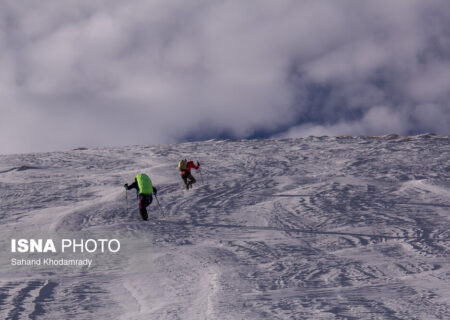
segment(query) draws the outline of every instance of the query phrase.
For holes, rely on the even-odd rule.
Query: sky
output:
[[[393,133],[407,135],[429,132],[448,135],[450,120],[450,4],[447,0],[276,0],[148,0],[144,1],[90,0],[57,0],[29,1],[0,0],[0,154],[63,150],[80,147],[163,144],[217,138],[263,138],[300,137],[312,135],[381,135]]]

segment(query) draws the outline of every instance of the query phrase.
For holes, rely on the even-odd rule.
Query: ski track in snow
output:
[[[56,153],[41,153],[0,156],[0,216],[1,222],[0,319],[331,319],[446,319],[450,313],[450,181],[450,138],[446,136],[424,135],[409,137],[390,135],[382,137],[314,137],[298,139],[242,141],[211,141],[164,146],[82,149]],[[120,253],[77,254],[75,258],[93,258],[93,267],[39,267],[11,266],[10,238],[86,238],[118,238],[121,242]],[[140,221],[134,190],[128,193],[128,214],[123,183],[132,181],[139,172],[148,172],[158,190],[158,198],[167,216],[161,217],[155,200],[149,208],[150,222]],[[204,184],[198,171],[193,171],[198,182],[191,191],[184,191],[176,168],[178,160],[186,157],[201,161]]]

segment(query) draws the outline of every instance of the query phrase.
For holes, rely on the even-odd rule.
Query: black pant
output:
[[[150,194],[140,194],[139,197],[139,211],[141,216],[143,220],[147,221],[148,219],[147,206],[149,206],[152,202],[152,195]]]
[[[185,172],[182,176],[182,178],[185,184],[187,189],[189,189],[189,188],[192,184],[196,183],[196,179],[194,178],[190,172]]]

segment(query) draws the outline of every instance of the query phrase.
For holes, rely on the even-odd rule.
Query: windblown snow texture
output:
[[[391,136],[380,137],[314,137],[293,140],[211,141],[178,145],[105,149],[79,149],[67,152],[0,156],[0,228],[2,249],[0,271],[0,319],[364,319],[444,319],[450,315],[450,181],[450,137],[427,135],[405,137]],[[118,254],[73,255],[93,258],[93,267],[11,267],[10,238],[118,238],[123,246]],[[128,215],[123,184],[132,182],[136,174],[141,172],[149,174],[158,190],[159,200],[167,215],[163,220],[155,202],[149,207],[150,222],[140,221],[135,194],[128,193]],[[178,160],[186,157],[201,161],[205,183],[201,185],[200,172],[193,170],[198,182],[192,191],[184,191],[177,169]]]

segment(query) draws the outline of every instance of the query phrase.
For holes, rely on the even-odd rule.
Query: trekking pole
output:
[[[199,168],[201,178],[202,182],[203,185],[204,183],[204,182],[201,168]]]
[[[161,207],[158,199],[155,193],[155,198],[156,200],[161,213],[162,213],[163,216],[165,216],[165,214]]]
[[[126,210],[128,216],[128,191],[126,188],[125,192],[126,190],[126,206],[127,212]]]

